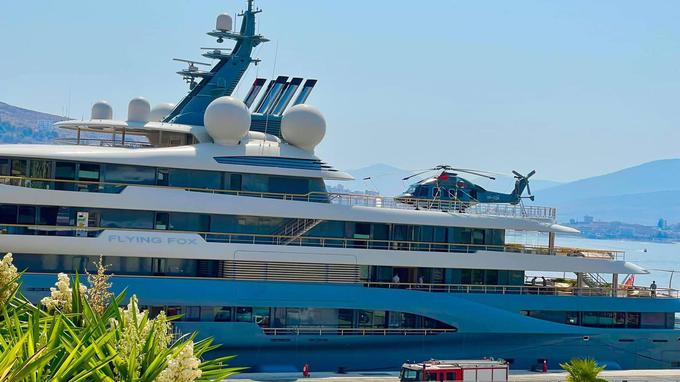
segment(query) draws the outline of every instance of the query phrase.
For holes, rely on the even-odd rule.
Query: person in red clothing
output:
[[[309,364],[305,364],[303,367],[303,377],[307,378],[311,376],[310,373],[310,368]]]

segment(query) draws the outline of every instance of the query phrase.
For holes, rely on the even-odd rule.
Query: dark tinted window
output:
[[[145,228],[149,229],[153,228],[154,222],[154,213],[145,211],[135,211],[113,210],[105,210],[101,212],[101,227],[120,228]]]
[[[14,176],[27,176],[28,174],[28,165],[27,160],[13,159],[11,163],[11,175]]]
[[[208,215],[204,215],[181,213],[170,213],[170,224],[169,226],[171,230],[193,231],[208,232],[210,225],[210,219]]]
[[[96,164],[81,163],[79,167],[78,176],[79,180],[90,181],[96,182],[99,181],[100,173],[100,165]]]
[[[18,224],[35,224],[36,212],[36,208],[32,206],[19,206],[18,211]]]
[[[17,206],[11,205],[0,205],[0,223],[9,224],[16,224],[17,220]]]
[[[280,177],[273,176],[269,178],[269,192],[276,193],[299,194],[305,194],[309,192],[309,180],[304,178]]]
[[[154,168],[150,167],[133,166],[127,165],[107,164],[104,169],[103,176],[103,181],[107,182],[116,183],[146,184],[151,185],[155,184],[155,180],[156,172]]]
[[[2,175],[6,176],[10,175],[10,160],[6,158],[0,158],[0,175]]]

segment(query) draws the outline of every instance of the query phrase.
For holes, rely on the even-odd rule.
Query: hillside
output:
[[[680,159],[668,159],[650,162],[611,173],[564,184],[543,190],[537,197],[536,204],[557,206],[560,220],[578,219],[589,214],[599,220],[655,225],[659,218],[664,218],[671,222],[680,222],[680,176]]]
[[[17,107],[4,103],[0,102],[0,143],[36,143],[49,142],[61,135],[52,125],[54,122],[65,120],[66,118],[58,116],[34,111]]]

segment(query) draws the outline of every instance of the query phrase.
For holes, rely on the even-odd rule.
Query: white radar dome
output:
[[[129,103],[128,110],[128,122],[140,122],[144,123],[149,122],[150,118],[150,104],[145,98],[141,97],[137,97],[132,99]]]
[[[218,15],[216,22],[216,30],[224,32],[225,31],[231,31],[233,26],[233,21],[230,15],[225,13],[223,14]]]
[[[284,113],[281,123],[281,132],[284,139],[288,142],[298,147],[308,150],[313,150],[323,140],[326,130],[326,122],[321,112],[316,108],[310,105],[304,104],[300,104],[292,107]]]
[[[209,104],[204,115],[204,124],[209,134],[216,143],[230,145],[237,144],[249,131],[251,120],[250,112],[245,104],[239,99],[229,96],[225,96],[216,99]]]
[[[155,106],[151,109],[149,118],[151,122],[160,122],[164,120],[175,108],[175,104],[169,103],[162,103]]]
[[[106,101],[100,101],[93,104],[91,112],[91,120],[109,120],[113,119],[113,111],[111,105]]]

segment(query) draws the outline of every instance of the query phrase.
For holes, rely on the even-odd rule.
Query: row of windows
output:
[[[674,313],[656,312],[588,312],[566,311],[522,311],[521,314],[531,317],[544,320],[572,325],[591,327],[614,328],[673,328],[675,319]]]
[[[398,275],[401,283],[419,283],[422,278],[422,283],[435,284],[468,285],[472,284],[485,285],[523,285],[524,271],[484,270],[433,268],[409,268],[365,265],[360,267],[361,281],[376,282],[392,282],[394,275]],[[104,256],[103,261],[108,267],[109,272],[119,275],[155,275],[197,277],[220,277],[221,265],[219,260],[208,260],[136,257],[124,257]],[[14,264],[19,269],[39,273],[54,273],[63,272],[72,274],[78,272],[82,274],[87,271],[92,273],[96,271],[95,264],[98,260],[98,256],[50,255],[18,254],[14,253]]]
[[[117,164],[84,163],[78,162],[15,158],[0,158],[0,176],[10,176],[60,180],[148,185],[255,192],[262,192],[296,194],[306,194],[310,192],[327,192],[322,178],[306,178],[220,172],[182,169],[162,168]],[[87,184],[40,181],[32,181],[30,187],[74,191],[105,192],[120,192],[122,187],[111,185]]]
[[[273,234],[287,222],[285,218],[224,215],[215,215],[131,210],[91,209],[86,208],[18,205],[2,204],[0,208],[0,224],[34,224],[56,226],[76,226],[78,212],[87,212],[88,227],[147,229],[267,235]],[[369,248],[387,249],[389,241],[486,245],[502,245],[504,241],[504,230],[462,228],[373,223],[365,223],[334,221],[324,221],[304,235],[307,237],[322,237],[352,239],[358,242],[370,240]],[[8,230],[15,234],[46,233],[19,228]],[[56,232],[62,235],[73,235],[67,231]],[[212,237],[208,240],[219,240],[219,237]]]
[[[362,280],[377,282],[392,282],[398,279],[400,283],[415,283],[438,284],[461,285],[506,285],[519,286],[524,285],[525,276],[525,272],[520,270],[463,269],[429,268],[396,267],[383,266],[368,266],[362,269]]]
[[[449,325],[433,319],[409,313],[385,311],[323,308],[280,308],[258,307],[239,307],[225,306],[221,307],[201,306],[149,306],[150,315],[154,316],[162,310],[170,316],[175,315],[182,315],[180,321],[250,322],[265,328],[348,328],[381,329],[454,329]]]

